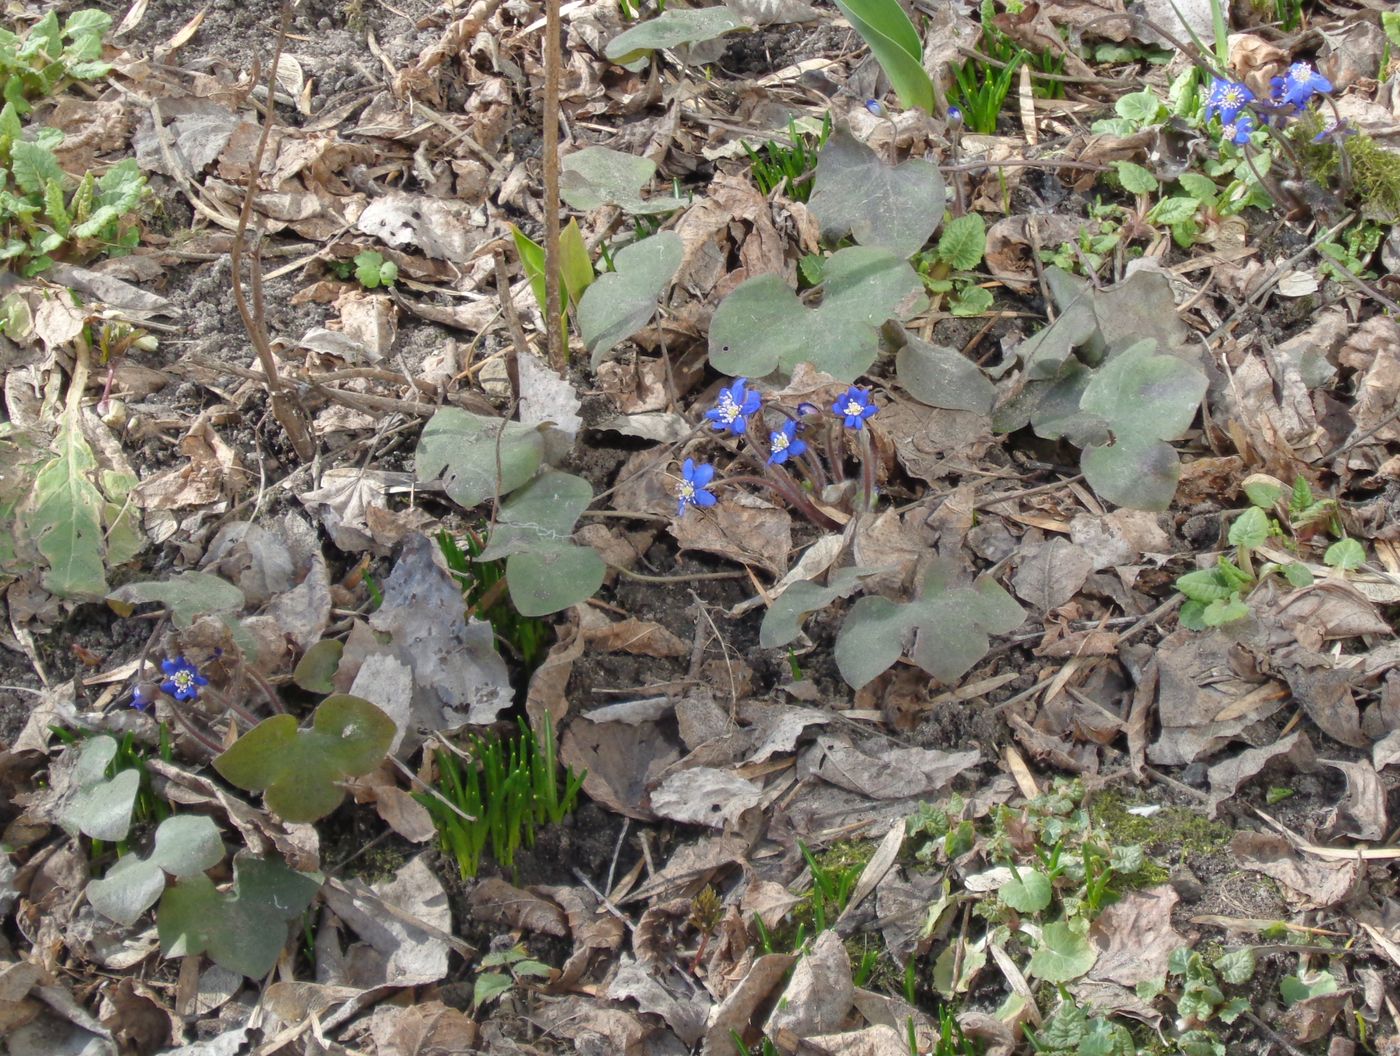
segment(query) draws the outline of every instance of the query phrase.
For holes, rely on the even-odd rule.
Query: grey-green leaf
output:
[[[597,367],[605,354],[617,344],[646,326],[657,310],[659,297],[669,284],[681,262],[684,250],[682,239],[674,233],[666,230],[621,249],[614,259],[616,271],[600,275],[586,290],[578,305],[578,324],[593,366]]]
[[[769,607],[760,626],[760,647],[765,648],[778,648],[788,645],[800,635],[802,622],[809,613],[820,610],[839,598],[847,597],[858,587],[861,576],[871,571],[863,568],[849,567],[835,571],[825,586],[809,581],[801,581],[791,584]]]
[[[653,50],[664,49],[711,40],[740,27],[739,18],[725,6],[689,9],[670,8],[657,17],[623,31],[606,45],[604,54],[611,61],[630,68],[638,67]]]
[[[1001,902],[1018,913],[1038,913],[1047,908],[1052,900],[1053,888],[1049,877],[1039,870],[1021,869],[1020,876],[1001,888],[998,893]]]
[[[201,873],[167,887],[158,911],[157,926],[163,955],[171,958],[205,953],[222,967],[256,979],[270,972],[287,940],[287,923],[304,912],[324,879],[319,875],[294,872],[277,859],[260,859],[242,851],[234,858],[234,883],[228,892],[219,892],[209,878]]]
[[[922,159],[910,159],[898,165],[889,165],[872,149],[843,129],[834,132],[819,154],[809,207],[821,225],[822,238],[834,243],[849,234],[859,245],[885,247],[897,256],[907,258],[923,247],[942,219],[946,204],[946,186],[935,164]]]
[[[873,364],[878,348],[878,328],[890,319],[910,315],[923,304],[921,281],[906,261],[881,248],[851,247],[839,251],[826,262],[821,305],[808,309],[777,275],[763,275],[747,280],[727,296],[716,309],[710,326],[709,355],[714,368],[732,376],[763,377],[779,369],[787,374],[804,361],[844,382],[853,381]]]
[[[159,898],[165,887],[165,872],[177,877],[193,876],[217,864],[224,857],[224,849],[217,827],[210,818],[200,815],[178,815],[166,819],[157,830],[152,854],[145,860],[131,853],[119,860],[102,879],[90,882],[86,893],[94,908],[118,923],[130,925]]]
[[[1041,943],[1034,952],[1027,968],[1027,975],[1053,983],[1069,982],[1087,973],[1098,959],[1098,952],[1080,930],[1063,921],[1053,921],[1043,926]]]
[[[506,567],[508,586],[512,602],[521,616],[536,617],[560,611],[589,597],[601,586],[606,570],[605,562],[592,548],[566,544],[540,547],[508,558]]]
[[[217,576],[197,571],[187,571],[169,579],[128,584],[106,595],[109,606],[122,615],[128,615],[138,604],[161,603],[170,611],[172,623],[178,630],[190,627],[198,616],[213,613],[233,613],[243,608],[245,597],[239,588]]]
[[[656,165],[650,159],[595,145],[570,154],[562,160],[560,170],[560,195],[574,209],[586,212],[607,205],[615,205],[631,214],[654,214],[674,211],[684,203],[674,198],[645,199],[640,193],[655,175]]]
[[[943,409],[968,411],[985,414],[990,412],[996,396],[995,388],[979,367],[956,349],[928,343],[912,335],[907,335],[905,345],[896,355],[896,373],[900,383],[914,398],[927,405]]]
[[[527,482],[535,473],[543,459],[544,441],[538,430],[517,422],[483,416],[454,407],[444,407],[437,411],[424,428],[415,455],[415,476],[420,483],[441,477],[446,494],[461,506],[470,509],[498,494],[504,496]]]
[[[121,770],[111,780],[105,779],[105,771],[116,755],[118,747],[115,738],[103,735],[91,738],[82,744],[71,777],[74,792],[66,806],[60,820],[63,827],[71,833],[81,832],[91,838],[114,842],[125,838],[129,830],[140,781],[139,773],[134,769]]]

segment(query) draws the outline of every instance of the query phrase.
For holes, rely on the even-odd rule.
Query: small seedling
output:
[[[522,945],[516,945],[507,949],[488,953],[482,957],[478,967],[478,975],[473,988],[473,1008],[477,1009],[500,996],[525,980],[533,978],[549,979],[554,970],[542,962],[532,959]]]
[[[392,287],[398,278],[398,265],[385,259],[378,251],[366,250],[354,256],[355,276],[365,288]]]
[[[968,131],[983,135],[996,134],[998,118],[1021,64],[1027,57],[1024,51],[1018,50],[1011,59],[998,66],[973,58],[957,64],[949,64],[955,87],[952,97],[954,103],[961,112]]]
[[[818,153],[828,140],[832,129],[832,120],[829,111],[824,117],[816,133],[799,130],[796,121],[790,117],[788,122],[789,136],[787,145],[769,141],[756,150],[746,142],[740,143],[751,160],[753,178],[760,192],[767,197],[781,186],[788,197],[795,201],[806,202],[810,197]]]
[[[520,616],[506,600],[506,564],[505,560],[479,561],[487,540],[469,528],[460,542],[444,529],[436,537],[448,570],[461,586],[469,614],[489,620],[497,637],[524,665],[526,677],[538,665],[549,636],[549,626],[540,619]]]
[[[935,308],[942,297],[948,297],[948,310],[955,316],[977,316],[990,309],[994,300],[990,291],[978,285],[974,276],[967,274],[982,263],[986,242],[986,223],[979,214],[969,213],[946,222],[936,248],[917,257],[914,264],[929,291],[935,295]]]
[[[421,792],[415,796],[430,812],[438,829],[441,845],[456,861],[464,879],[476,876],[487,847],[500,867],[513,870],[515,855],[522,845],[533,846],[539,826],[560,823],[575,807],[584,778],[566,767],[561,784],[552,724],[547,717],[538,740],[522,718],[518,738],[472,736],[466,754],[440,748],[434,755],[439,776],[435,787],[442,798]]]

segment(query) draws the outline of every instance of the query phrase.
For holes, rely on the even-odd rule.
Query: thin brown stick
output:
[[[291,20],[290,0],[282,0],[280,23],[268,79],[268,103],[260,136],[244,190],[244,199],[230,250],[230,260],[235,303],[262,366],[274,416],[285,431],[298,457],[306,462],[315,457],[315,442],[299,406],[283,388],[266,328],[263,309],[260,262],[255,254],[251,274],[253,304],[251,309],[243,288],[242,259],[262,162],[275,116],[274,98],[276,89],[276,76]]]
[[[546,298],[546,324],[548,359],[553,368],[562,372],[566,364],[562,327],[560,239],[559,144],[559,101],[562,58],[560,0],[546,0],[546,25],[544,43],[545,89],[543,121]]]

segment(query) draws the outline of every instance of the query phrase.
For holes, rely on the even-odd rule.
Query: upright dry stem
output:
[[[544,46],[545,83],[543,144],[544,158],[544,176],[546,315],[548,358],[554,369],[562,371],[565,365],[561,294],[559,162],[559,106],[561,63],[561,31],[560,0],[546,0],[546,22]]]

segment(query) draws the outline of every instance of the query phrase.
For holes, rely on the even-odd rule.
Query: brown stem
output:
[[[561,63],[561,29],[560,0],[546,0],[546,23],[544,45],[545,86],[543,130],[544,172],[546,323],[548,358],[554,368],[562,372],[566,365],[563,335],[561,292],[559,162],[559,106]]]
[[[280,24],[267,84],[267,102],[264,122],[245,186],[244,198],[230,251],[234,299],[240,315],[258,356],[269,392],[274,416],[285,430],[299,458],[307,462],[315,456],[316,446],[300,408],[283,387],[266,328],[262,302],[261,270],[258,261],[254,261],[250,278],[253,300],[251,309],[243,288],[242,261],[262,161],[275,116],[275,96],[278,70],[291,19],[290,0],[282,0]]]

